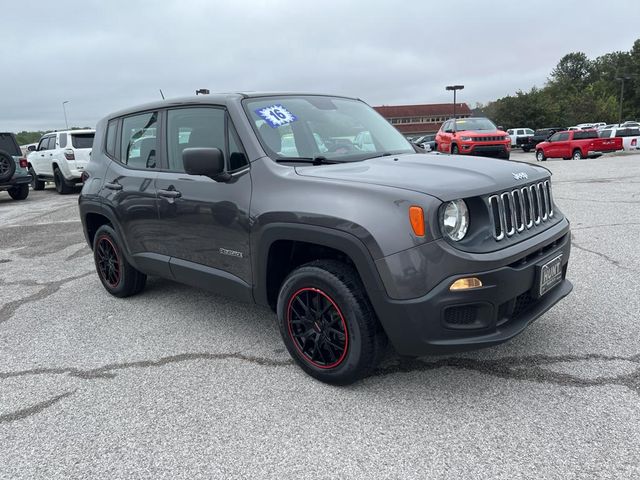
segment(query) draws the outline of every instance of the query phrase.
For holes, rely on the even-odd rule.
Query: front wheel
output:
[[[455,144],[453,144],[451,148],[451,153],[452,155],[456,155],[459,154],[459,149],[457,145]]]
[[[93,244],[93,248],[94,260],[97,272],[102,283],[106,290],[112,295],[119,297],[125,297],[133,295],[140,292],[144,288],[146,281],[146,276],[129,264],[124,255],[116,234],[113,228],[109,225],[103,225],[97,231],[94,237]]]
[[[543,151],[541,150],[537,150],[536,155],[536,160],[539,161],[545,161],[546,159],[546,158]]]
[[[286,278],[279,292],[277,307],[278,321],[282,338],[288,351],[297,364],[308,374],[321,381],[332,384],[347,385],[367,376],[373,371],[384,353],[387,339],[369,301],[363,285],[356,271],[348,265],[337,261],[326,260],[311,262],[296,269]]]
[[[579,160],[583,159],[583,157],[582,152],[578,149],[574,150],[574,151],[572,156],[573,160]]]
[[[8,192],[12,199],[17,200],[23,200],[27,198],[29,194],[29,183],[24,185],[20,185],[12,188],[8,190]]]

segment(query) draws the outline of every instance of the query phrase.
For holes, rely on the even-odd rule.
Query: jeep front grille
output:
[[[493,225],[493,237],[498,241],[530,229],[538,227],[541,223],[546,222],[554,216],[551,188],[549,180],[540,182],[488,197],[489,210]]]

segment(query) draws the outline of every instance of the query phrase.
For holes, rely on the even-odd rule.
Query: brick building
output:
[[[443,122],[453,117],[453,103],[448,103],[444,104],[403,105],[399,106],[378,106],[373,108],[384,117],[401,132],[404,136],[418,136],[437,132]],[[466,103],[458,103],[456,106],[456,118],[464,118],[472,116],[471,110]]]

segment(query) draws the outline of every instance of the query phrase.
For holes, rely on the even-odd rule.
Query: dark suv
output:
[[[98,122],[91,160],[86,170],[79,208],[86,238],[93,251],[99,278],[109,293],[122,298],[142,291],[147,275],[157,275],[246,301],[270,306],[276,312],[282,337],[290,354],[306,372],[323,381],[345,385],[372,372],[389,341],[400,354],[412,356],[490,346],[511,339],[571,291],[572,285],[565,279],[570,250],[570,224],[553,202],[549,170],[529,164],[499,160],[417,154],[407,140],[369,106],[356,99],[315,95],[255,94],[212,95],[150,104],[115,113]]]
[[[29,188],[32,178],[27,169],[27,163],[26,159],[22,157],[22,153],[13,133],[7,132],[0,132],[0,191],[7,191],[13,200],[23,200],[27,198],[29,194]]]

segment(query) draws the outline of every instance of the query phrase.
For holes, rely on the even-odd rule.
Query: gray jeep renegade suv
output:
[[[154,103],[114,113],[99,122],[80,200],[80,215],[102,285],[114,296],[127,297],[143,290],[147,274],[160,276],[247,301],[270,306],[276,311],[282,338],[292,357],[307,373],[325,382],[347,384],[367,375],[376,367],[388,340],[400,354],[414,356],[494,345],[514,337],[571,291],[573,285],[565,278],[570,251],[570,224],[554,203],[548,170],[525,163],[462,156],[419,154],[389,123],[358,99],[316,95],[252,93],[215,95]]]

